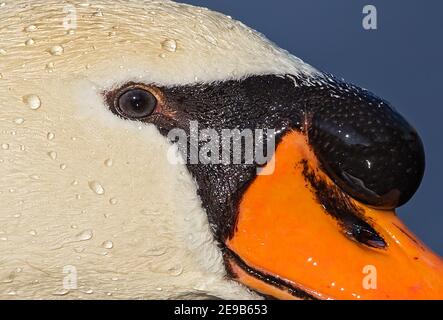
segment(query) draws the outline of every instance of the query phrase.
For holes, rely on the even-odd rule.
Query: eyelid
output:
[[[164,97],[161,90],[157,87],[143,84],[135,83],[129,83],[116,90],[112,91],[115,92],[113,100],[113,107],[117,106],[119,98],[124,94],[129,91],[131,90],[138,89],[144,90],[150,93],[156,98],[157,102],[158,105],[163,103],[164,99]]]

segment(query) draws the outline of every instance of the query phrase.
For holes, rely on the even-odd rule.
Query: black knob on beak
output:
[[[321,98],[317,99],[308,118],[308,133],[309,141],[324,169],[337,185],[345,192],[357,200],[371,206],[384,209],[390,209],[398,207],[404,204],[414,195],[420,184],[424,173],[425,165],[424,149],[420,138],[414,128],[386,102],[361,89],[347,85],[342,85],[333,89],[329,88],[322,91]]]

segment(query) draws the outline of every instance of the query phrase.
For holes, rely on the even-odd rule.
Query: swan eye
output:
[[[117,98],[115,106],[118,113],[122,116],[126,118],[133,119],[142,119],[147,117],[153,113],[156,108],[158,102],[155,96],[149,91],[145,89],[141,88],[130,88],[125,91]]]

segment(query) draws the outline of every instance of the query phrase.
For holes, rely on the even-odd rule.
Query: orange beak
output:
[[[273,174],[258,176],[245,193],[241,201],[235,234],[226,242],[226,260],[232,274],[242,283],[260,293],[280,299],[310,298],[315,299],[443,299],[443,262],[411,234],[397,217],[394,211],[383,211],[368,207],[345,195],[321,169],[303,134],[292,132],[285,136],[274,153],[275,169]],[[334,193],[338,210],[347,211],[332,214],[319,193],[319,185]]]

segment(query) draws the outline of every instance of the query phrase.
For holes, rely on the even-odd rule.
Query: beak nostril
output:
[[[366,246],[378,249],[387,249],[387,243],[379,233],[375,230],[373,226],[365,220],[363,211],[352,203],[347,195],[343,194],[336,186],[329,185],[326,181],[316,175],[314,171],[309,166],[307,161],[303,161],[303,176],[313,188],[317,199],[324,209],[325,212],[337,220],[343,232],[348,238]]]

